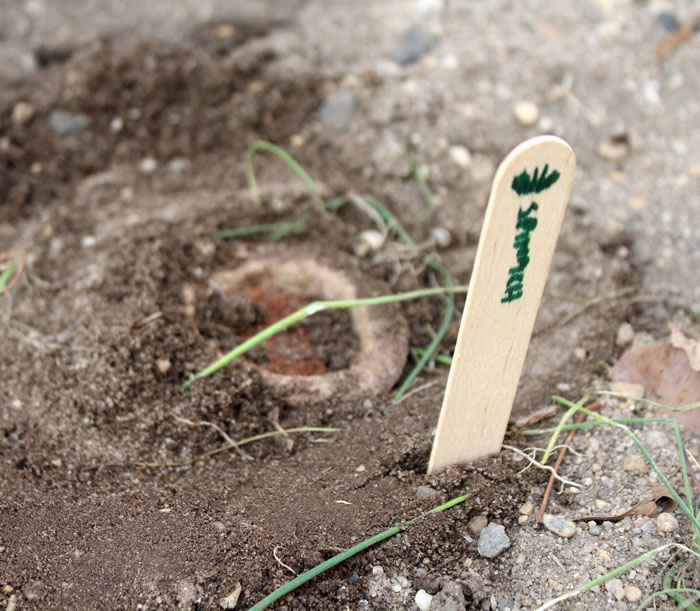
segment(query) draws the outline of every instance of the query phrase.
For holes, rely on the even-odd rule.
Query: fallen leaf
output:
[[[575,518],[573,521],[617,522],[629,516],[651,516],[658,511],[671,513],[677,505],[676,501],[670,496],[668,491],[665,486],[656,486],[650,488],[650,497],[644,499],[622,514],[609,516],[604,516],[600,515]]]
[[[652,346],[634,345],[625,352],[610,373],[614,382],[636,383],[644,387],[644,397],[671,407],[677,407],[700,402],[700,342],[685,337],[675,326],[671,325],[671,341]],[[700,435],[700,408],[684,412],[671,414],[686,430]]]

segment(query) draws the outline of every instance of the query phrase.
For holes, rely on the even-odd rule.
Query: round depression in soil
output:
[[[285,400],[291,403],[322,401],[336,395],[353,398],[384,392],[396,383],[404,367],[408,351],[408,328],[397,304],[355,308],[344,310],[325,310],[267,340],[251,358],[240,360],[259,371],[265,381]],[[310,301],[321,300],[349,300],[366,295],[358,287],[362,281],[361,276],[328,268],[307,254],[288,257],[274,257],[252,260],[234,269],[219,271],[210,277],[211,282],[229,302],[233,303],[251,329],[245,331],[237,326],[244,339],[298,309]],[[314,322],[314,317],[325,317],[324,321]],[[385,293],[389,287],[376,287]]]

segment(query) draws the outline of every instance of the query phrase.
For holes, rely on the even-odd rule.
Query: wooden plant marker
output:
[[[462,464],[500,451],[559,232],[574,180],[575,156],[569,145],[557,137],[544,136],[531,139],[519,145],[503,161],[495,176],[478,247],[466,302],[428,468],[428,474],[451,464]]]

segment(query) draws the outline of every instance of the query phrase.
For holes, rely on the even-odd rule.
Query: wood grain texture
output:
[[[557,137],[543,136],[526,141],[514,149],[504,160],[496,173],[486,213],[464,311],[428,468],[428,474],[451,464],[463,464],[500,450],[564,214],[572,188],[576,163],[574,153],[567,143]]]

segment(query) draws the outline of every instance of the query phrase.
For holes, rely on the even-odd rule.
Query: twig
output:
[[[537,517],[536,522],[538,524],[542,523],[543,516],[546,511],[548,503],[554,483],[555,477],[577,429],[573,429],[569,433],[553,467],[553,472],[550,476]],[[589,410],[594,411],[600,408],[600,402],[594,402],[589,408]],[[586,418],[586,414],[580,414],[576,422],[578,424],[582,423]]]

